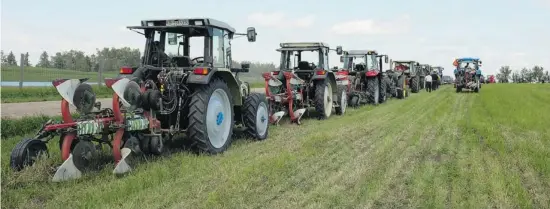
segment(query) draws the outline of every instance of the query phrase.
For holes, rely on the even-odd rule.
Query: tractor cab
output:
[[[465,73],[481,75],[481,72],[480,67],[482,63],[481,59],[475,58],[460,58],[455,60],[453,64],[456,68],[454,71],[454,75],[459,74],[464,75]]]
[[[390,67],[395,71],[400,72],[409,75],[416,75],[417,72],[419,67],[419,63],[415,61],[407,60],[401,60],[397,61],[394,61],[390,64],[394,67]]]
[[[349,75],[355,75],[359,72],[368,73],[374,75],[376,75],[382,71],[381,69],[382,67],[381,57],[385,57],[385,63],[388,63],[388,55],[379,55],[377,51],[371,50],[350,50],[345,52],[343,56],[340,57],[340,60],[343,64],[343,69],[349,71]]]
[[[304,80],[309,80],[318,75],[326,75],[327,70],[331,70],[329,66],[329,53],[331,50],[328,44],[321,42],[295,42],[293,43],[281,43],[280,48],[276,50],[281,53],[281,61],[279,71],[286,72],[293,72],[299,77]],[[281,79],[284,79],[281,73],[276,71],[271,73]],[[339,45],[336,50],[338,55],[342,54],[342,49]]]
[[[191,72],[196,75],[201,75],[189,77],[191,83],[200,83],[209,78],[218,71],[225,71],[229,73],[248,72],[248,63],[240,67],[242,68],[232,68],[231,49],[231,41],[238,35],[246,35],[249,42],[255,42],[256,38],[255,28],[249,27],[246,34],[237,33],[233,27],[224,22],[209,18],[195,18],[193,19],[175,19],[153,20],[145,20],[141,21],[141,26],[129,26],[128,29],[133,30],[141,30],[144,31],[135,31],[145,36],[145,47],[140,67],[121,67],[120,74],[131,74],[144,80],[149,79],[156,80],[158,73],[164,69],[177,70],[183,72]],[[191,49],[191,43],[204,46]]]

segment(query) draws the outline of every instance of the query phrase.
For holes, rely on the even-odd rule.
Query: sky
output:
[[[213,0],[190,1],[186,0],[98,0],[90,1],[56,0],[51,1],[35,0],[3,0],[1,4],[1,49],[7,52],[12,51],[16,54],[29,52],[31,63],[36,63],[42,51],[54,52],[73,49],[78,49],[91,54],[96,48],[128,46],[141,49],[145,45],[143,36],[128,30],[126,26],[139,25],[141,20],[195,17],[208,17],[227,22],[239,31],[245,32],[247,27],[255,27],[258,34],[256,43],[249,43],[244,37],[232,41],[232,59],[239,61],[243,60],[279,63],[279,54],[275,51],[281,42],[310,41],[328,43],[331,47],[342,46],[344,50],[361,49],[377,50],[395,60],[415,60],[421,63],[441,66],[445,68],[444,74],[452,74],[452,61],[459,57],[478,57],[482,59],[484,74],[496,74],[500,66],[507,65],[515,69],[537,65],[550,69],[550,0],[465,0],[457,1],[435,0],[387,0],[383,1],[361,0],[332,1],[296,0],[274,0],[270,1],[236,0],[229,1]],[[341,66],[338,55],[333,51],[329,62],[329,66]]]

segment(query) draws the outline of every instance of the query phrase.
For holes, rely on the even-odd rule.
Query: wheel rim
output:
[[[230,102],[228,97],[225,91],[221,89],[216,89],[212,94],[209,100],[207,107],[207,111],[206,120],[208,137],[210,142],[215,148],[219,148],[223,147],[227,140],[229,136],[230,129],[232,117],[231,112]]]
[[[268,116],[267,105],[263,102],[262,101],[258,107],[256,115],[256,129],[259,136],[264,136],[267,130],[268,126]]]
[[[345,113],[347,106],[347,96],[346,91],[342,91],[341,100],[340,102],[341,110],[342,113]]]
[[[325,85],[324,96],[324,112],[326,117],[329,117],[331,115],[332,109],[332,100],[331,91],[329,91],[330,87],[328,84],[326,87]]]

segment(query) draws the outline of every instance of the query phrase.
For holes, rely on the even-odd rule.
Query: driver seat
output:
[[[305,61],[300,61],[298,64],[298,69],[303,70],[310,70],[310,66],[309,62]]]

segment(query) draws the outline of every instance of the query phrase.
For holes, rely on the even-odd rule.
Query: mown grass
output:
[[[512,84],[483,85],[481,93],[455,93],[452,87],[446,86],[434,92],[414,94],[405,100],[393,100],[377,107],[365,107],[347,112],[345,116],[335,116],[325,121],[307,120],[300,126],[286,124],[270,129],[270,138],[262,143],[238,139],[226,153],[216,156],[197,156],[184,151],[163,157],[147,158],[127,177],[119,178],[112,176],[112,164],[79,180],[62,183],[48,183],[54,172],[52,166],[60,164],[57,140],[50,144],[52,158],[18,173],[13,173],[8,167],[9,152],[21,136],[2,141],[2,207],[13,208],[140,208],[550,208],[550,116],[548,108],[550,103],[550,85]]]
[[[96,82],[99,80],[99,76],[98,72],[86,72],[80,71],[51,68],[29,67],[25,67],[23,70],[23,81],[30,82],[50,82],[56,79],[63,78],[73,79],[74,78],[89,78],[89,82]],[[2,66],[1,75],[2,81],[21,81],[20,73],[21,69],[19,66]],[[116,77],[119,73],[116,71],[110,71],[108,72],[103,72],[102,75],[103,78]]]
[[[25,87],[21,88],[15,87],[0,87],[1,95],[1,103],[14,103],[29,102],[52,101],[58,101],[62,99],[55,87],[52,86],[48,87]],[[112,97],[114,91],[104,86],[91,85],[93,89],[96,94],[96,98],[107,98]]]

